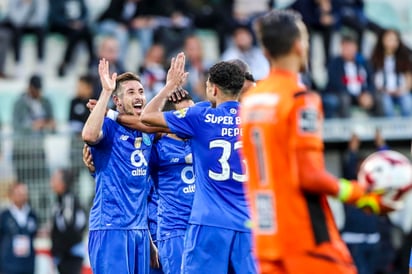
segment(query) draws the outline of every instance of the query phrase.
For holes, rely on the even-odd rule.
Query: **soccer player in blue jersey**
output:
[[[240,120],[238,113],[238,97],[244,83],[244,75],[237,65],[227,62],[219,62],[210,68],[209,75],[206,85],[206,94],[208,99],[216,108],[199,106],[166,112],[161,111],[170,94],[168,90],[163,90],[157,94],[145,108],[141,116],[141,120],[148,125],[167,128],[180,137],[191,139],[193,152],[196,189],[188,229],[186,233],[182,263],[182,273],[209,273],[258,273],[253,255],[251,233],[249,226],[249,211],[244,193],[243,184],[246,179],[240,150],[243,144],[239,141],[240,131],[238,127]],[[171,63],[184,61],[184,54],[179,54]]]
[[[149,184],[148,205],[148,222],[149,230],[151,237],[152,240],[155,246],[158,248],[157,234],[158,212],[158,204],[159,196],[157,191],[154,186],[153,181],[150,176],[149,179]],[[149,274],[164,274],[164,273],[160,264],[160,267],[152,267],[151,265],[150,269]]]
[[[148,169],[153,136],[121,125],[105,116],[107,105],[112,95],[118,112],[139,116],[146,102],[143,87],[138,76],[131,73],[125,73],[119,76],[115,74],[109,76],[109,66],[107,61],[103,59],[99,64],[99,73],[103,89],[100,96],[83,129],[82,135],[83,139],[91,148],[95,169],[96,193],[90,214],[89,235],[89,254],[91,266],[94,274],[122,273],[145,274],[149,273],[149,249],[155,250],[149,236],[147,219],[147,199],[148,187],[147,183]]]
[[[183,250],[184,236],[188,225],[195,189],[195,180],[192,162],[192,153],[190,140],[181,139],[174,134],[164,134],[162,137],[155,141],[150,160],[151,173],[153,181],[159,197],[158,204],[157,241],[160,261],[165,274],[169,274],[180,273]],[[174,103],[168,101],[163,110],[172,110],[181,109],[192,106],[194,104],[189,95]]]
[[[159,134],[158,139],[154,141],[153,147],[149,164],[152,176],[150,178],[150,189],[148,199],[148,214],[149,230],[153,241],[158,248],[162,269],[150,268],[150,274],[167,274],[180,273],[181,260],[183,252],[184,235],[186,231],[190,214],[195,189],[194,180],[194,175],[192,163],[192,154],[189,140],[184,140],[173,134]],[[175,101],[177,102],[168,101],[165,106],[164,110],[174,110],[192,106],[194,103],[188,94],[182,94],[182,98]],[[83,151],[85,165],[94,168],[92,158],[87,156],[87,151]],[[130,127],[136,127],[137,123]]]

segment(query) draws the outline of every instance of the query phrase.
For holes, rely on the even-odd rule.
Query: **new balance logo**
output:
[[[125,135],[121,135],[119,139],[123,140],[124,141],[128,140],[129,136]]]

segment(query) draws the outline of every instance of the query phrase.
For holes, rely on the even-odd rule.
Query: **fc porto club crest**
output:
[[[142,135],[143,139],[143,143],[147,146],[150,146],[151,144],[151,140],[149,135],[144,133]]]

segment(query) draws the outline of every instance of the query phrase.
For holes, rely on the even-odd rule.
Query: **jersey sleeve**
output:
[[[154,143],[154,144],[151,151],[149,163],[150,172],[150,177],[152,181],[153,184],[157,187],[158,187],[158,167],[159,161],[158,148],[157,150],[158,143]]]
[[[198,124],[197,121],[200,117],[200,112],[202,112],[204,108],[202,107],[189,107],[191,108],[186,108],[174,111],[165,112],[164,117],[170,130],[177,135],[182,138],[189,138],[193,136],[195,132],[196,128]]]
[[[296,131],[297,141],[297,149],[311,149],[323,151],[322,125],[323,121],[323,115],[321,103],[321,100],[318,94],[308,91],[303,91],[295,94],[295,98],[294,111],[295,115],[292,122],[294,125]]]
[[[117,122],[105,117],[104,120],[102,128],[102,139],[96,144],[90,146],[93,146],[98,147],[102,146],[106,146],[110,144],[112,142]]]
[[[338,180],[333,174],[329,173],[325,167],[325,163],[323,151],[324,148],[322,136],[322,130],[323,116],[320,96],[314,92],[304,91],[295,94],[294,110],[292,122],[296,131],[296,145],[300,187],[305,191],[312,193],[324,194],[336,196],[339,190]]]

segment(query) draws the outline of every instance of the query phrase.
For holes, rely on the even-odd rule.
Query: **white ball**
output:
[[[384,193],[390,191],[398,191],[400,196],[410,189],[412,188],[412,165],[408,158],[398,152],[391,150],[382,150],[374,153],[368,156],[361,164],[358,174],[358,182],[365,187],[368,191],[373,192]]]

